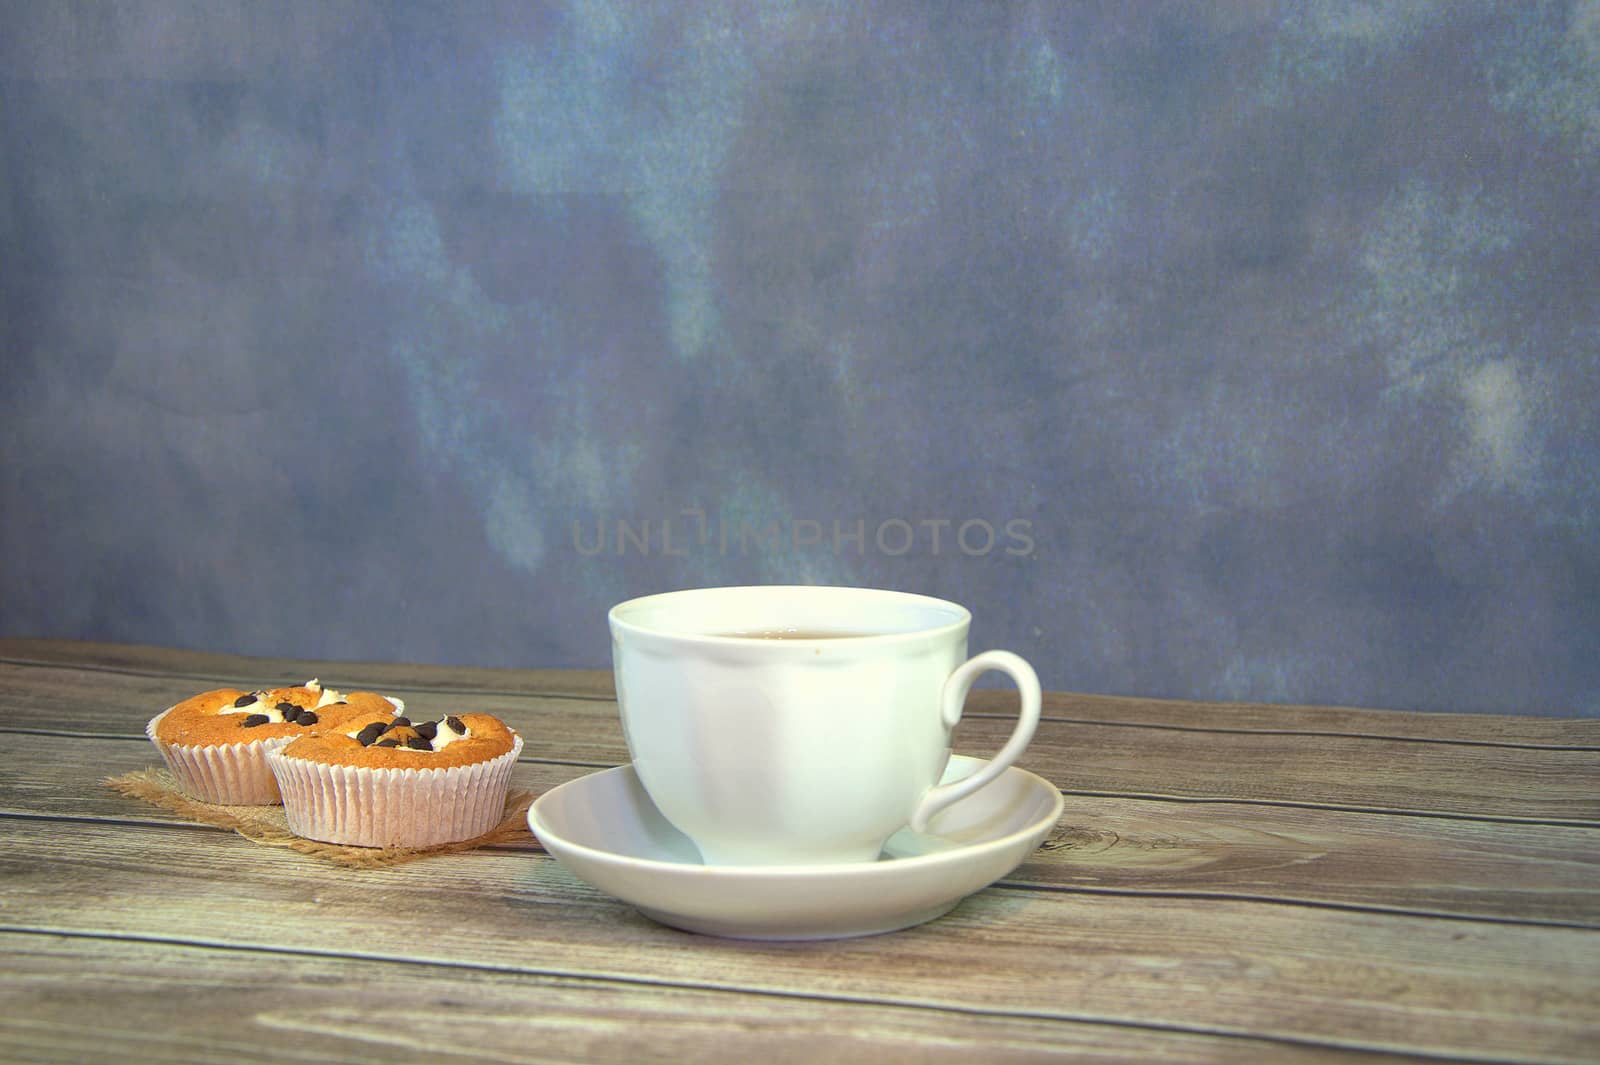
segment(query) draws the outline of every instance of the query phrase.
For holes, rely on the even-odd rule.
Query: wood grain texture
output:
[[[1483,746],[1524,746],[1600,750],[1600,718],[1529,717],[1482,714],[1420,713],[1376,709],[1275,704],[1216,702],[1210,703],[1049,691],[1044,695],[1042,713],[1047,718],[1064,721],[1205,732],[1237,731],[1316,736],[1368,737]],[[968,713],[1003,714],[1012,712],[1016,696],[1003,690],[981,689],[969,694]]]
[[[1070,794],[1299,805],[1342,810],[1435,814],[1468,818],[1600,826],[1600,789],[1595,788],[1595,751],[1428,743],[1380,737],[1321,736],[1271,732],[1196,731],[1044,721],[1021,762]],[[196,690],[192,682],[0,663],[0,728],[140,736],[149,717]],[[496,713],[523,734],[527,758],[601,766],[629,760],[614,702],[599,699],[459,692],[446,695],[403,687],[378,689],[405,698],[411,711],[420,715],[470,710]],[[964,719],[956,732],[956,750],[979,755],[997,750],[1011,730],[1008,716]],[[319,664],[303,662],[301,672],[317,670]]]
[[[1067,791],[1067,810],[1049,841],[1009,877],[927,926],[869,939],[797,945],[727,942],[667,930],[574,878],[531,842],[377,870],[348,870],[182,821],[101,788],[102,777],[158,761],[142,730],[150,715],[204,686],[310,677],[402,695],[419,713],[478,708],[504,716],[527,741],[513,784],[539,792],[627,757],[607,674],[288,662],[150,649],[0,640],[0,927],[0,985],[9,997],[0,1028],[7,1059],[145,1061],[422,1060],[461,1050],[503,1061],[796,1060],[918,1060],[1295,1061],[1353,1060],[1594,1061],[1600,1035],[1600,740],[1595,723],[1336,709],[1215,706],[1047,693],[1047,717],[1025,763]],[[978,692],[956,739],[964,754],[992,750],[1010,729],[1007,693]],[[417,1018],[432,1012],[473,1027],[470,1049]]]
[[[1600,1039],[1600,933],[1233,902],[1111,898],[999,888],[979,893],[940,921],[890,936],[812,945],[730,943],[664,929],[567,875],[551,858],[536,854],[480,852],[373,871],[340,870],[288,852],[270,854],[218,833],[28,821],[12,823],[0,864],[9,927],[358,957],[436,961],[506,972],[641,980],[684,988],[737,990],[838,1001],[1252,1036],[1301,1043],[1549,1061],[1584,1061]],[[390,914],[400,905],[410,914],[470,914],[472,918],[430,923],[427,936]]]
[[[1596,757],[1593,752],[1414,743],[1383,738],[1316,737],[1274,733],[1184,732],[1051,722],[1041,724],[1023,762],[1030,767],[1042,767],[1064,792],[1213,801],[1220,800],[1305,805],[1334,809],[1433,814],[1479,819],[1525,820],[1557,824],[1600,825],[1600,792],[1594,785]],[[958,729],[957,750],[977,752],[996,750],[1010,727],[1004,719],[964,720]]]
[[[1156,801],[1074,797],[1053,835],[1033,857],[1006,879],[1008,884],[1046,889],[1271,900],[1526,922],[1600,926],[1600,906],[1593,887],[1600,882],[1600,830],[1215,804],[1203,806]],[[59,738],[23,734],[9,737],[10,769],[0,777],[0,813],[114,821],[179,822],[177,815],[121,797],[98,784],[102,777],[160,764],[158,756],[146,739],[73,739],[79,760],[61,761]],[[586,767],[523,760],[515,770],[512,786],[538,794],[592,771]]]
[[[252,683],[295,683],[323,674],[328,683],[343,687],[402,688],[442,692],[485,691],[513,694],[558,694],[614,698],[611,670],[537,669],[510,670],[455,666],[267,658],[173,649],[155,646],[38,639],[0,638],[0,659],[59,666],[79,671],[98,671],[133,677],[171,678],[178,687],[193,690],[234,684],[244,678],[260,678]],[[603,622],[598,631],[604,636]]]
[[[0,1043],[18,1060],[71,1063],[100,1060],[108,1044],[132,1049],[122,1060],[170,1063],[173,1046],[181,1046],[184,1061],[214,1065],[326,1060],[358,1065],[471,1060],[680,1065],[692,1061],[834,1062],[843,1065],[1014,1063],[1069,1060],[1102,1063],[1236,1062],[1240,1065],[1322,1065],[1349,1060],[1338,1050],[1256,1040],[1037,1018],[961,1013],[666,986],[637,982],[474,970],[412,961],[275,953],[268,968],[256,952],[111,939],[19,934],[0,939],[9,963],[0,980],[8,1008],[0,1013]],[[1411,1056],[1380,1054],[1361,1059],[1380,1065],[1423,1060]],[[85,1026],[89,1008],[101,1023]]]

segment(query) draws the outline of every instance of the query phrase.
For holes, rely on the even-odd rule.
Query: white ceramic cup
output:
[[[968,610],[944,600],[887,590],[806,586],[759,586],[697,589],[649,596],[620,603],[608,613],[622,725],[637,775],[661,814],[694,842],[709,865],[803,865],[874,861],[888,837],[905,826],[923,832],[931,815],[989,783],[1017,759],[1033,736],[1040,710],[1040,685],[1032,668],[1015,654],[995,650],[967,658]],[[951,751],[951,737],[974,679],[988,669],[1008,673],[1020,691],[1020,719],[1003,749],[978,772],[950,785],[938,785]],[[773,638],[754,635],[781,631],[799,638]],[[824,638],[804,636],[816,632],[846,634]]]

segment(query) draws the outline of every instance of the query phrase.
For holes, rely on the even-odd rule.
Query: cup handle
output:
[[[1035,672],[1027,662],[1016,654],[1005,651],[987,651],[973,657],[955,669],[944,684],[941,699],[941,715],[945,727],[952,730],[961,718],[966,697],[973,683],[980,674],[992,670],[1008,674],[1017,686],[1020,699],[1019,720],[1010,737],[1000,751],[977,771],[962,780],[933,787],[923,798],[910,819],[912,831],[925,832],[933,815],[988,784],[1014,763],[1030,742],[1037,726],[1041,707],[1041,687]]]

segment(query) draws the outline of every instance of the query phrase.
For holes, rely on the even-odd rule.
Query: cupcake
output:
[[[218,689],[200,693],[173,706],[149,721],[146,732],[162,755],[182,791],[194,798],[213,803],[243,805],[273,804],[280,801],[278,787],[266,760],[267,751],[284,746],[296,738],[338,726],[353,718],[395,717],[404,704],[370,692],[339,693],[314,679],[301,686],[252,691]]]
[[[523,746],[521,738],[492,715],[470,713],[413,724],[408,718],[372,713],[351,718],[338,727],[302,737],[267,755],[281,791],[290,830],[301,837],[337,844],[370,847],[425,847],[470,839],[490,831],[501,821],[512,768]]]

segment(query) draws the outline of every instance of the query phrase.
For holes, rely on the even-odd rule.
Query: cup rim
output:
[[[613,631],[620,629],[633,634],[716,646],[773,647],[782,645],[799,646],[824,642],[830,645],[850,645],[936,637],[965,630],[971,623],[971,611],[957,603],[925,594],[888,589],[842,585],[730,585],[686,588],[654,593],[625,600],[611,607],[607,616]],[[943,610],[953,616],[946,623],[899,631],[870,633],[850,633],[813,640],[802,638],[779,641],[746,635],[699,633],[651,626],[628,620],[625,614],[664,600],[720,593],[753,593],[758,591],[776,593],[861,595]]]

